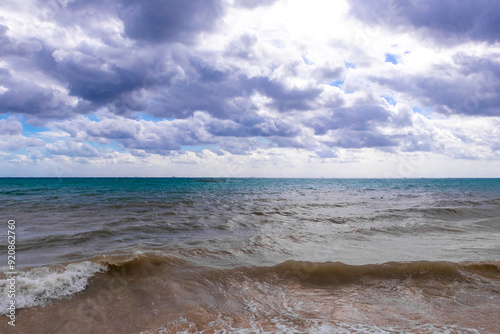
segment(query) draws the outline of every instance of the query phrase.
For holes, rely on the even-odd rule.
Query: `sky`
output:
[[[308,0],[3,0],[0,6],[0,176],[44,176],[59,177],[82,176],[341,177],[500,177],[500,2],[496,0]]]

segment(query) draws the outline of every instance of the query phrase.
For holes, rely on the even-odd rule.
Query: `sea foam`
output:
[[[67,298],[85,289],[91,279],[95,274],[106,271],[108,267],[88,261],[83,262],[73,263],[62,266],[44,267],[35,268],[28,270],[18,270],[16,278],[16,290],[15,294],[16,308],[27,308],[35,306],[44,306],[52,300]],[[7,297],[7,279],[3,277],[0,281],[1,294],[0,303],[0,314],[6,314],[9,303],[11,299]]]
[[[233,334],[252,334],[256,333],[267,334],[289,334],[293,333],[326,334],[334,333],[343,334],[397,334],[420,333],[425,333],[448,334],[452,333],[475,334],[480,334],[476,329],[466,328],[455,325],[442,326],[433,324],[429,324],[417,325],[411,328],[385,327],[380,327],[375,325],[346,323],[334,321],[330,322],[318,320],[309,320],[307,324],[304,328],[298,328],[294,325],[289,323],[283,323],[278,319],[272,319],[273,328],[264,329],[258,323],[254,323],[252,327],[246,328],[235,328],[219,318],[211,324],[211,329],[218,333]],[[205,333],[206,329],[200,331],[196,329],[196,324],[189,321],[182,317],[166,326],[152,330],[143,331],[139,334],[164,334],[171,333],[174,326],[177,333]]]

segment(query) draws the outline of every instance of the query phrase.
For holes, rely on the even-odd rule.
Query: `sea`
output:
[[[0,244],[0,333],[286,333],[500,333],[500,179],[348,179],[212,178],[0,178],[1,237]],[[8,264],[8,246],[14,244],[15,262]],[[15,304],[14,324],[8,308],[13,300]],[[8,239],[9,230],[15,233],[15,239]]]

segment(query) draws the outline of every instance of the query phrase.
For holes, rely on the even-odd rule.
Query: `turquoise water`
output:
[[[28,266],[51,264],[134,248],[143,250],[169,248],[191,249],[197,247],[215,250],[238,250],[236,264],[259,262],[274,264],[286,259],[333,260],[356,264],[406,260],[472,260],[491,259],[497,257],[500,208],[500,179],[207,179],[161,178],[4,178],[0,180],[0,201],[4,218],[17,220],[20,264]],[[221,259],[224,265],[228,259]]]

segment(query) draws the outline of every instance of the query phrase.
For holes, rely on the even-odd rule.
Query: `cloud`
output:
[[[228,46],[225,52],[225,56],[232,57],[237,57],[242,59],[249,60],[253,59],[257,57],[253,49],[256,44],[257,44],[258,40],[258,35],[246,33],[231,41]]]
[[[0,24],[0,56],[8,56],[25,57],[33,54],[38,52],[42,50],[43,46],[40,41],[35,38],[24,38],[17,40],[13,39],[7,35],[8,30],[9,30],[8,26]]]
[[[323,135],[329,130],[346,129],[354,131],[365,131],[376,128],[379,125],[393,123],[396,119],[402,123],[397,126],[406,126],[411,125],[410,120],[403,118],[380,106],[376,105],[366,105],[364,106],[349,108],[339,108],[330,110],[325,114],[316,118],[312,118],[305,123],[314,129],[316,135]]]
[[[299,134],[300,130],[296,125],[283,119],[277,119],[260,117],[255,115],[249,115],[237,120],[220,120],[216,119],[209,122],[205,125],[208,132],[216,136],[221,136],[225,137],[229,136],[236,137],[268,137],[272,136],[287,137],[292,137]]]
[[[54,88],[42,86],[30,81],[16,78],[9,73],[4,72],[0,72],[0,85],[7,88],[7,91],[0,95],[0,111],[3,113],[11,113],[35,117],[41,119],[61,119],[72,115],[71,106],[66,102],[62,92]]]
[[[54,143],[50,143],[46,145],[46,149],[49,154],[57,155],[61,155],[73,157],[81,157],[92,158],[100,156],[98,152],[95,148],[88,144],[74,141],[67,140],[65,141],[59,141]]]
[[[8,27],[0,24],[0,56],[4,56],[13,53],[13,49],[9,38],[6,34]]]
[[[217,22],[224,14],[224,7],[221,0],[194,0],[190,1],[176,0],[107,0],[59,1],[54,0],[46,2],[39,1],[38,6],[47,8],[45,16],[68,28],[76,25],[105,42],[109,42],[115,39],[113,29],[102,29],[105,23],[117,23],[125,37],[136,41],[155,44],[167,42],[171,43],[176,42],[190,44],[194,41],[199,33],[211,31],[216,26]]]
[[[17,120],[11,117],[7,119],[0,119],[0,134],[3,136],[9,135],[10,136],[15,135],[19,135],[22,133],[23,127],[21,123]]]
[[[498,32],[500,28],[500,2],[493,0],[485,0],[480,2],[473,0],[464,0],[460,1],[450,0],[437,1],[429,0],[384,0],[380,1],[358,0],[349,0],[351,7],[351,13],[358,18],[373,25],[385,25],[389,27],[401,27],[405,29],[420,29],[425,36],[438,40],[444,40],[460,42],[469,39],[494,43],[500,40]]]
[[[44,141],[38,138],[27,137],[20,135],[16,135],[12,136],[0,136],[0,151],[10,151],[12,152],[27,148],[38,147],[42,147],[46,144]]]
[[[486,60],[482,58],[466,56],[457,53],[453,58],[453,65],[436,66],[430,74],[416,74],[390,73],[383,76],[374,76],[369,79],[396,92],[404,93],[418,100],[422,106],[430,107],[443,114],[458,114],[473,115],[500,116],[500,61],[494,60]]]
[[[113,141],[128,149],[141,150],[152,153],[167,153],[173,150],[180,150],[183,145],[197,145],[205,143],[210,143],[212,137],[204,130],[202,122],[206,115],[199,113],[186,120],[164,121],[156,122],[141,120],[134,120],[122,117],[118,117],[104,118],[98,121],[92,121],[83,117],[71,121],[57,122],[51,124],[58,129],[69,133],[71,137],[79,141],[87,141],[104,144],[108,144]]]
[[[265,7],[273,5],[277,0],[236,0],[235,3],[236,5],[244,7],[249,9],[253,9],[260,6],[264,6]]]
[[[285,83],[271,79],[267,76],[257,76],[251,77],[236,68],[219,68],[195,56],[183,68],[183,77],[176,77],[168,87],[159,86],[157,91],[153,92],[149,104],[149,112],[156,117],[168,117],[182,118],[189,117],[196,111],[205,111],[216,117],[224,119],[238,117],[243,113],[253,112],[258,109],[251,99],[256,92],[270,99],[266,105],[281,112],[287,112],[297,110],[304,111],[313,110],[318,107],[316,101],[323,90],[318,87],[288,87]]]
[[[234,159],[236,166],[244,161],[268,167],[273,164],[259,163],[281,157],[283,166],[302,155],[320,161],[365,161],[362,155],[407,156],[418,154],[469,159],[497,159],[499,145],[495,131],[500,110],[500,54],[498,46],[498,4],[489,0],[480,5],[470,0],[441,2],[400,0],[370,2],[363,0],[330,1],[322,0],[309,4],[299,0],[193,0],[114,0],[50,1],[28,0],[29,6],[19,6],[11,0],[0,11],[0,143],[5,159],[68,161],[92,164],[127,163],[140,161],[183,161],[193,165]]]
[[[19,82],[31,75],[17,71],[16,79],[2,84],[10,90],[0,98],[1,111],[29,115],[32,122],[43,122],[50,119],[61,119],[77,114],[88,114],[105,107],[120,115],[127,115],[139,111],[158,117],[173,118],[187,118],[197,111],[206,111],[219,118],[228,119],[247,112],[254,112],[257,108],[251,99],[254,94],[259,93],[270,98],[268,106],[283,112],[297,110],[308,111],[317,108],[316,100],[323,89],[316,86],[298,87],[264,75],[253,76],[233,65],[212,61],[220,55],[216,52],[198,52],[190,47],[186,48],[170,44],[179,41],[191,43],[196,35],[204,31],[210,31],[224,12],[222,3],[215,1],[188,2],[180,1],[122,1],[84,1],[67,3],[50,2],[49,17],[68,29],[61,40],[52,38],[42,41],[42,49],[27,55],[27,63],[20,66],[40,74],[37,80]],[[100,18],[107,17],[114,27],[113,18],[122,20],[125,39],[117,37],[113,27],[107,27],[101,31],[95,30],[96,18],[91,14],[97,11]],[[244,49],[256,43],[255,35],[243,34],[238,43],[244,43],[232,49],[232,56],[245,58]],[[137,41],[146,40],[154,44],[137,46],[137,50],[131,49],[134,45],[126,41],[127,36]],[[337,75],[341,70],[337,67],[333,72],[329,69],[318,69],[315,73],[320,76]],[[3,27],[1,33],[5,36],[8,27]],[[61,89],[67,90],[67,99]],[[70,25],[73,21],[80,29]],[[74,97],[77,101],[68,98]]]
[[[282,112],[297,110],[305,111],[313,109],[316,109],[315,101],[319,96],[322,91],[322,89],[318,87],[306,87],[302,88],[296,87],[288,87],[278,82],[271,80],[267,77],[255,77],[245,80],[245,87],[259,92],[272,99],[270,106]]]
[[[399,145],[399,138],[392,136],[382,135],[384,134],[365,131],[340,130],[335,132],[332,137],[335,139],[328,141],[324,141],[323,143],[330,147],[354,148],[385,147],[395,147]]]
[[[125,26],[125,33],[127,37],[137,40],[155,43],[166,42],[175,42],[190,43],[200,32],[209,31],[214,28],[218,20],[223,14],[223,7],[221,1],[217,0],[194,0],[190,1],[178,0],[148,0],[144,1],[134,0],[123,0],[120,4],[118,14]]]
[[[206,113],[198,112],[186,119],[156,122],[141,120],[134,120],[121,117],[104,118],[98,121],[92,121],[83,117],[71,121],[55,122],[50,125],[67,133],[73,138],[79,141],[88,141],[103,144],[108,144],[113,141],[128,149],[137,150],[142,150],[149,153],[161,153],[166,154],[171,151],[180,150],[182,146],[197,145],[214,145],[234,153],[243,154],[257,147],[269,146],[270,141],[260,141],[249,137],[294,137],[300,131],[298,127],[286,123],[282,120],[270,120],[252,117],[242,118],[238,123],[231,120],[220,120],[212,117]]]
[[[145,74],[140,71],[131,71],[120,67],[91,55],[76,51],[55,50],[52,55],[56,62],[56,68],[55,75],[68,84],[69,94],[73,96],[77,96],[94,103],[103,103],[115,100],[120,94],[134,90],[142,85]]]

